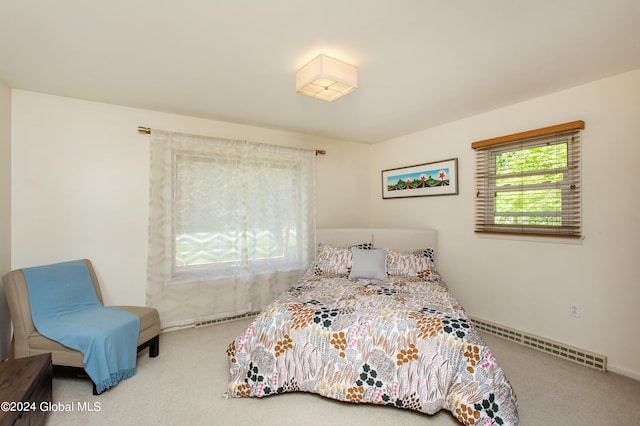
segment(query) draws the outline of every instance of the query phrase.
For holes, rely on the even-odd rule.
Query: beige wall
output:
[[[13,220],[12,267],[16,268],[86,257],[94,262],[101,280],[106,304],[145,304],[146,297],[149,155],[149,137],[137,133],[138,126],[196,134],[233,138],[312,149],[326,149],[327,155],[317,157],[318,226],[331,226],[337,223],[354,226],[369,220],[369,211],[360,207],[370,202],[368,167],[370,147],[362,144],[307,136],[293,133],[232,124],[22,91],[13,90]],[[365,190],[354,193],[345,181]]]
[[[0,277],[10,270],[11,236],[11,113],[11,89],[0,79]],[[10,317],[3,290],[0,285],[0,360],[7,359],[11,333]]]
[[[318,226],[428,226],[439,230],[438,263],[448,283],[469,314],[607,355],[612,370],[640,379],[636,356],[640,349],[635,330],[640,318],[636,306],[640,299],[640,274],[635,266],[639,236],[637,184],[640,180],[640,152],[636,121],[640,114],[640,70],[631,72],[371,146],[277,131],[14,90],[12,96],[12,203],[12,268],[83,257],[95,260],[108,303],[145,303],[148,184],[148,138],[137,133],[137,126],[327,150],[328,155],[318,158]],[[568,244],[555,241],[479,237],[473,233],[474,154],[469,143],[478,140],[580,119],[587,123],[583,136],[584,238],[580,243]],[[460,195],[382,201],[380,170],[458,157]],[[570,303],[580,303],[582,314],[578,319],[568,316]]]
[[[640,115],[640,69],[620,75],[381,143],[373,146],[371,166],[372,226],[406,225],[435,227],[439,232],[439,266],[451,289],[470,315],[509,326],[606,355],[611,369],[640,379],[637,355],[640,351],[637,328],[640,323],[640,270],[637,266],[640,235],[639,211],[640,153],[638,122]],[[470,146],[471,142],[566,122],[584,119],[586,126],[583,135],[583,196],[584,241],[572,244],[542,239],[531,240],[483,237],[474,234],[474,153]],[[382,200],[380,194],[380,170],[455,157],[459,159],[459,195]],[[571,302],[581,304],[581,318],[573,318],[568,315]]]
[[[3,275],[10,270],[10,245],[11,223],[10,219],[11,191],[11,89],[0,79],[0,275]]]

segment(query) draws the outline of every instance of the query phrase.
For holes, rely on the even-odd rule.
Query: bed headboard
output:
[[[392,248],[404,251],[408,251],[430,247],[437,251],[437,233],[435,229],[419,228],[318,228],[316,232],[316,242],[343,246],[351,244],[358,244],[372,241],[374,248]]]

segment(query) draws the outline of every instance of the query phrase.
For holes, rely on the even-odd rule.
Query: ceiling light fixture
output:
[[[326,55],[320,54],[296,72],[296,92],[302,94],[327,101],[332,101],[355,90],[358,86],[358,82],[357,67]]]

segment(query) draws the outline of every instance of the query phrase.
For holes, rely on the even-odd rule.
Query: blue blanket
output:
[[[85,371],[95,384],[98,393],[136,374],[137,347],[140,325],[139,317],[122,309],[103,307],[96,294],[86,264],[81,260],[22,269],[27,285],[34,324],[39,333],[68,347],[82,352]]]

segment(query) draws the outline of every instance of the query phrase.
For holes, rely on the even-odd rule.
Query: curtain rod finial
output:
[[[138,127],[138,132],[142,134],[147,134],[147,135],[151,133],[151,129],[147,127],[139,126]]]

